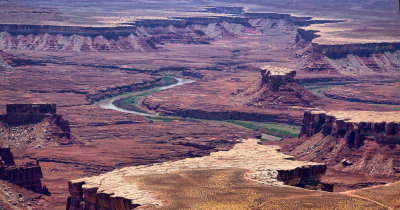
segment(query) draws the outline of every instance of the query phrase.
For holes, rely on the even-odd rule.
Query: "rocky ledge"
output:
[[[300,135],[310,137],[320,132],[325,135],[330,135],[339,138],[344,138],[348,147],[353,147],[358,148],[364,145],[364,140],[372,140],[384,145],[395,145],[400,144],[400,134],[399,130],[400,118],[400,112],[384,112],[362,111],[331,111],[327,112],[321,111],[313,111],[311,112],[305,112],[304,117],[303,124]]]
[[[294,161],[292,156],[285,155],[279,152],[279,147],[275,146],[266,146],[258,144],[258,140],[254,139],[248,139],[236,144],[233,149],[226,151],[221,151],[212,153],[208,156],[195,158],[190,158],[173,162],[166,162],[157,164],[140,166],[129,167],[117,170],[98,176],[85,178],[69,181],[69,190],[70,194],[67,205],[67,209],[131,209],[140,206],[159,206],[163,203],[152,192],[141,188],[135,182],[135,177],[159,174],[167,174],[181,171],[198,170],[231,169],[234,168],[247,170],[249,178],[261,184],[276,185],[280,186],[285,184],[290,185],[302,186],[307,185],[319,185],[320,177],[326,172],[326,166],[323,164],[301,161]]]
[[[399,130],[400,118],[400,112],[349,111],[306,111],[304,115],[303,124],[299,139],[289,139],[282,142],[282,150],[286,153],[292,155],[301,160],[324,162],[335,169],[344,171],[361,173],[373,176],[396,177],[400,177],[400,134]]]
[[[28,163],[24,165],[19,166],[15,165],[13,154],[11,153],[10,148],[0,148],[0,179],[5,180],[11,183],[39,193],[43,193],[47,194],[49,193],[46,187],[42,187],[41,178],[43,177],[41,168],[39,163]]]

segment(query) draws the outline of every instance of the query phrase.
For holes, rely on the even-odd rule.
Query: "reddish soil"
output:
[[[349,101],[380,104],[385,104],[400,105],[400,91],[399,93],[400,82],[395,82],[393,83],[373,83],[357,84],[347,85],[330,88],[325,91],[325,96],[336,99]]]
[[[193,121],[154,122],[142,116],[101,109],[91,104],[94,100],[113,94],[153,85],[164,74],[181,75],[182,70],[198,82],[156,93],[142,101],[143,106],[162,113],[210,119],[233,119],[282,122],[294,124],[301,124],[305,108],[322,108],[330,110],[387,110],[391,109],[376,106],[325,98],[310,106],[281,104],[254,106],[236,100],[237,90],[245,90],[259,81],[259,67],[266,64],[298,70],[298,79],[327,82],[353,79],[378,81],[398,78],[398,45],[390,43],[384,46],[373,45],[365,52],[365,46],[335,44],[323,46],[313,46],[312,38],[299,35],[299,27],[290,17],[285,20],[256,18],[245,24],[229,22],[238,20],[227,18],[217,23],[211,22],[177,28],[166,26],[154,27],[150,24],[131,34],[114,34],[110,39],[110,29],[101,28],[102,32],[96,35],[85,34],[84,29],[61,28],[66,34],[36,32],[17,28],[13,33],[1,33],[0,46],[7,52],[1,54],[5,61],[0,56],[0,108],[9,103],[57,103],[58,113],[70,122],[72,137],[75,143],[68,145],[44,145],[40,149],[13,150],[17,161],[40,160],[44,175],[43,184],[47,186],[52,194],[41,199],[29,199],[31,192],[21,192],[29,201],[14,205],[15,199],[7,200],[0,197],[2,206],[9,207],[25,208],[27,204],[40,209],[65,209],[67,194],[67,180],[94,175],[125,166],[147,164],[207,154],[212,151],[228,149],[239,139],[257,136],[257,132],[215,124],[209,124]],[[122,7],[128,11],[120,1],[109,3],[98,1],[97,10],[86,10],[78,4],[73,6],[44,1],[31,6],[12,5],[8,3],[0,3],[0,23],[8,24],[77,25],[95,25],[132,24],[131,13],[120,13]],[[358,21],[348,21],[345,26],[353,30],[341,29],[331,37],[342,36],[336,41],[342,41],[350,33],[359,31],[380,32],[374,36],[376,40],[398,40],[397,20],[389,22],[386,31],[392,31],[390,37],[381,37],[381,27],[357,28],[370,19],[360,20],[357,15],[365,13],[352,4],[346,10],[350,15],[345,18]],[[341,8],[328,1],[321,3],[323,8],[315,9],[314,2],[309,1],[300,8],[307,7],[314,15],[334,18],[343,17],[337,12],[331,13],[331,8]],[[143,5],[135,15],[156,16],[179,16],[177,11],[155,12],[158,6],[147,11]],[[245,3],[255,10],[264,2],[256,0]],[[193,5],[180,2],[189,12],[204,5]],[[368,179],[357,179],[357,175],[349,175],[356,183],[375,182]],[[329,179],[339,183],[341,174],[332,172]],[[383,9],[372,15],[372,19],[383,14],[394,16],[384,12],[388,9]],[[297,4],[290,4],[287,8],[294,13],[298,12]],[[269,8],[274,9],[287,1],[275,1]],[[337,23],[330,27],[326,24],[319,25],[328,31],[342,23]],[[134,36],[142,36],[142,42],[135,46]],[[170,4],[169,8],[175,9],[181,6]],[[108,52],[107,44],[113,45]],[[111,10],[103,5],[113,6]],[[322,39],[320,44],[330,39]]]
[[[157,112],[174,115],[207,119],[230,120],[269,121],[301,125],[305,109],[316,108],[331,110],[391,110],[387,108],[360,103],[350,102],[326,98],[319,98],[297,84],[293,84],[285,91],[278,92],[274,94],[269,91],[263,92],[263,97],[249,103],[247,99],[236,95],[239,93],[259,84],[261,78],[258,72],[250,71],[243,71],[234,73],[219,73],[218,77],[208,76],[209,79],[204,79],[196,83],[156,93],[149,97],[143,100],[141,104],[143,108]],[[302,94],[313,96],[304,97],[311,100],[306,103],[301,103],[296,94],[289,94],[297,91]],[[298,103],[293,104],[292,101],[298,101]],[[270,102],[277,100],[274,104]],[[303,78],[307,75],[300,75]],[[313,103],[310,107],[309,103]]]
[[[156,80],[160,76],[151,76],[141,73],[134,74],[124,71],[101,68],[50,64],[45,66],[14,66],[12,72],[7,73],[7,77],[2,81],[0,94],[3,111],[6,103],[57,103],[57,113],[70,122],[71,130],[71,135],[75,143],[63,146],[51,144],[44,144],[37,148],[28,148],[24,150],[12,149],[17,162],[22,162],[34,159],[40,161],[44,177],[42,181],[49,189],[51,196],[43,196],[39,203],[33,202],[32,207],[52,209],[65,209],[65,204],[68,193],[67,181],[81,177],[93,175],[112,170],[120,167],[153,163],[205,155],[213,151],[229,149],[239,139],[259,136],[257,132],[241,129],[235,129],[222,125],[215,125],[192,121],[154,122],[142,116],[103,109],[91,104],[85,97],[90,93],[95,94],[101,90],[115,88],[121,86],[141,83]],[[49,78],[43,81],[44,77]]]
[[[231,73],[218,74],[218,78],[211,79],[164,91],[155,94],[147,98],[142,101],[142,106],[148,109],[163,113],[182,116],[208,119],[229,120],[233,119],[255,121],[270,121],[300,124],[303,113],[303,107],[291,107],[285,106],[281,107],[279,104],[265,107],[248,106],[236,101],[236,95],[237,91],[246,89],[253,83],[257,83],[259,79],[259,73],[251,72]]]

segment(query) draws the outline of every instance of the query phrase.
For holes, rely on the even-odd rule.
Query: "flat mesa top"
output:
[[[140,189],[136,186],[134,177],[139,176],[145,176],[159,174],[175,173],[180,171],[199,170],[232,169],[232,168],[248,170],[250,173],[249,178],[259,183],[282,186],[284,184],[277,180],[278,170],[293,170],[297,168],[305,166],[322,165],[324,164],[304,161],[294,161],[292,156],[286,155],[282,153],[278,152],[279,146],[268,146],[258,144],[258,139],[247,139],[235,145],[231,150],[214,152],[208,156],[184,159],[182,160],[159,163],[149,165],[135,166],[119,169],[97,176],[84,178],[70,181],[73,184],[81,182],[86,182],[81,186],[84,189],[98,188],[98,192],[110,194],[114,197],[120,197],[129,199],[136,203],[141,205],[156,204],[160,203],[156,197],[150,192]]]
[[[337,120],[343,120],[347,122],[371,122],[375,123],[384,122],[400,122],[400,111],[383,112],[369,111],[313,111],[312,114],[317,114],[324,113],[331,116],[335,116]]]
[[[273,75],[281,75],[283,76],[293,71],[293,70],[287,68],[281,67],[264,66],[259,69],[264,70],[265,70],[270,72],[272,76]]]

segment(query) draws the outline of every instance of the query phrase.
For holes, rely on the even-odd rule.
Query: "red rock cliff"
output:
[[[348,118],[349,119],[337,119],[334,115],[330,115],[324,112],[312,112],[306,111],[304,115],[303,124],[299,137],[305,136],[310,137],[320,132],[324,135],[330,135],[336,138],[344,138],[348,147],[353,147],[358,148],[362,146],[365,140],[373,140],[382,145],[395,145],[400,144],[399,122],[388,122],[384,121],[380,122],[368,122],[368,118],[363,121],[351,121],[352,114],[358,114],[355,112],[350,112]]]
[[[362,173],[374,176],[400,177],[400,136],[399,127],[400,112],[381,112],[359,111],[334,111],[328,112],[316,111],[312,112],[306,111],[304,116],[302,129],[298,139],[289,139],[282,142],[282,151],[302,160],[314,161],[327,163],[329,166],[339,170]]]
[[[29,163],[25,165],[19,166],[15,165],[13,155],[10,150],[10,148],[0,148],[0,156],[1,160],[0,167],[0,179],[8,181],[14,184],[28,189],[39,193],[43,192],[43,188],[41,182],[41,178],[43,177],[41,168],[38,163]]]

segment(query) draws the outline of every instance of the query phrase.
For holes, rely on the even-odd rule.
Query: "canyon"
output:
[[[16,187],[0,179],[0,208],[31,209],[79,209],[89,208],[130,209],[136,207],[181,209],[190,208],[288,208],[397,208],[399,202],[376,198],[383,192],[396,192],[398,184],[380,185],[398,180],[398,105],[396,101],[400,67],[399,22],[392,12],[393,2],[378,4],[368,0],[359,5],[346,0],[315,2],[306,0],[295,5],[283,1],[233,0],[229,2],[204,1],[91,1],[80,2],[23,0],[17,3],[0,1],[0,111],[0,142],[13,153],[16,165],[39,161],[42,175],[41,182],[50,191],[47,195]],[[140,108],[146,115],[100,108],[99,104],[105,99],[119,97],[124,104],[124,93],[137,94],[126,107]],[[195,82],[164,90],[156,88],[177,82],[171,78],[190,79]],[[277,129],[282,135],[273,138]],[[335,192],[311,191],[317,189]]]

